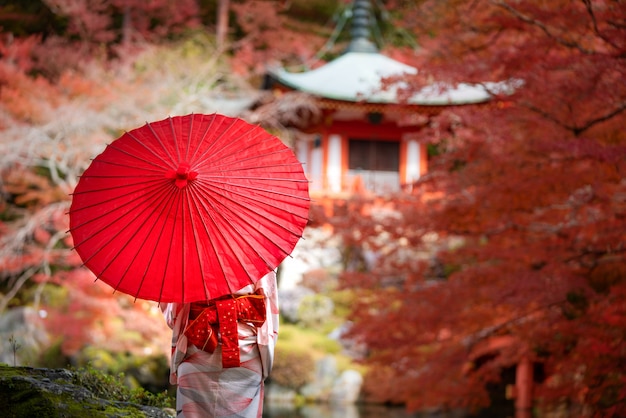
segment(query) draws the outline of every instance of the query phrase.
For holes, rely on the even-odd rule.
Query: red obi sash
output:
[[[223,368],[240,367],[237,321],[247,322],[259,327],[263,325],[266,319],[266,312],[265,297],[261,288],[253,294],[239,296],[231,295],[221,298],[211,300],[208,304],[204,303],[192,303],[190,309],[190,320],[184,332],[190,343],[203,350],[212,353],[218,345],[217,331],[219,330],[222,344],[222,364]]]

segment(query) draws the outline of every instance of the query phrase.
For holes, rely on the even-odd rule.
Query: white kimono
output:
[[[278,331],[279,314],[275,272],[270,272],[254,284],[240,289],[234,295],[248,295],[262,288],[266,298],[266,320],[260,328],[242,321],[237,323],[239,345],[240,367],[223,368],[221,342],[212,354],[199,349],[189,343],[183,332],[187,327],[190,309],[190,304],[167,303],[161,305],[168,325],[173,329],[170,383],[178,385],[176,401],[177,418],[216,418],[260,418],[263,410],[264,382],[271,371]]]

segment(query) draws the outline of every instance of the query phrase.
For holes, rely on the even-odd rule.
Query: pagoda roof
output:
[[[270,75],[277,81],[287,87],[327,99],[354,102],[386,104],[396,104],[405,100],[406,104],[436,106],[472,104],[487,101],[492,97],[484,86],[462,83],[454,86],[437,83],[428,86],[408,97],[402,96],[402,101],[398,94],[409,85],[403,80],[384,83],[384,78],[418,74],[418,69],[390,58],[378,52],[361,52],[348,50],[339,57],[316,69],[299,73],[293,73],[281,68],[270,70]]]

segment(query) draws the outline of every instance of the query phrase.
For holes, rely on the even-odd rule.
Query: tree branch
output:
[[[593,119],[589,120],[585,123],[577,126],[568,124],[562,121],[545,111],[529,103],[522,103],[523,106],[562,127],[573,132],[575,136],[578,136],[595,125],[608,120],[618,115],[626,110],[626,102],[622,102],[614,109],[603,115]]]
[[[506,10],[517,18],[542,30],[548,37],[554,40],[558,43],[569,48],[574,48],[585,54],[595,54],[596,51],[584,48],[578,42],[569,41],[558,36],[551,31],[551,29],[542,22],[524,14],[519,11],[504,1],[502,0],[490,0],[493,4]]]
[[[595,34],[601,39],[605,42],[610,45],[614,48],[619,49],[618,45],[613,42],[608,38],[602,35],[599,29],[596,17],[593,8],[592,4],[590,0],[582,0],[586,7],[588,13],[592,21]]]
[[[548,309],[566,302],[565,298],[535,308],[528,312],[511,319],[506,320],[498,324],[486,328],[467,336],[462,340],[462,344],[467,348],[470,348],[479,341],[484,339],[490,336],[509,325],[522,322],[533,315],[537,312],[543,310]]]
[[[8,304],[19,291],[22,287],[37,271],[39,267],[31,267],[22,273],[22,274],[15,283],[7,294],[0,298],[0,312],[4,312]]]

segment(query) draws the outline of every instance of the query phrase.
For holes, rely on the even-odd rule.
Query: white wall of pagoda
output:
[[[327,162],[326,167],[326,183],[328,191],[335,193],[338,193],[342,191],[342,174],[343,169],[342,164],[342,136],[335,134],[331,134],[328,138]]]
[[[408,140],[406,146],[405,162],[406,166],[405,178],[401,180],[406,184],[410,184],[418,180],[422,171],[421,168],[421,147],[419,143],[415,140]]]
[[[347,165],[348,157],[345,153],[349,152],[348,139],[342,135],[333,133],[324,136],[317,134],[296,140],[294,150],[299,161],[303,163],[303,168],[310,183],[308,188],[313,192],[338,193],[346,192],[354,189],[353,178]],[[425,146],[416,140],[403,138],[400,150],[400,167],[395,185],[391,183],[387,184],[386,188],[368,187],[373,186],[367,182],[368,175],[380,177],[389,173],[383,172],[360,172],[366,189],[372,192],[397,191],[403,186],[411,188],[411,184],[419,180],[422,174],[427,170],[425,158]]]

